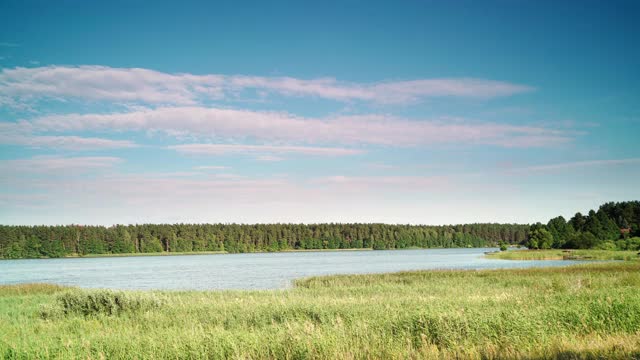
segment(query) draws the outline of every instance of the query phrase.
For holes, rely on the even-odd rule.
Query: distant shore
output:
[[[558,249],[538,250],[516,249],[512,247],[509,251],[503,251],[487,252],[484,256],[488,258],[507,260],[640,260],[640,256],[637,251],[603,250],[586,249],[584,250],[566,250]],[[134,253],[110,254],[70,254],[59,258],[94,258],[127,257],[168,256],[201,255],[244,254],[277,253],[316,252],[343,252],[366,251],[373,251],[376,249],[368,248],[349,248],[347,249],[287,249],[275,251],[260,251],[238,252],[216,251],[172,252]],[[444,249],[439,247],[429,248],[410,247],[399,249],[383,249],[396,251],[407,250],[421,250]],[[40,257],[35,259],[56,259],[54,258]],[[0,260],[16,260],[14,259],[4,259],[0,258]]]
[[[382,249],[378,250],[371,248],[358,248],[336,249],[288,249],[273,251],[258,251],[238,252],[216,251],[173,252],[163,252],[141,253],[124,253],[92,254],[87,254],[83,255],[79,254],[71,254],[56,258],[43,257],[37,258],[31,258],[9,259],[0,258],[0,261],[5,260],[47,259],[76,258],[97,258],[120,257],[136,257],[159,256],[172,256],[195,255],[210,255],[233,254],[248,254],[271,253],[285,253],[308,252],[343,252],[366,251],[376,251],[385,250],[389,251],[416,250],[447,249],[440,247],[427,248],[413,247],[406,247],[408,248],[394,249]],[[459,248],[451,248],[455,250]]]
[[[190,255],[206,255],[225,254],[229,253],[225,251],[201,251],[199,252],[165,252],[143,253],[133,253],[111,254],[87,254],[83,255],[77,254],[69,254],[61,258],[90,258],[113,257],[133,257],[156,256],[167,256]]]
[[[104,254],[85,254],[87,255],[71,254],[61,258],[91,258],[114,257],[133,257],[156,256],[171,256],[194,255],[209,255],[232,254],[246,254],[269,253],[303,252],[338,252],[361,251],[372,251],[372,248],[353,248],[349,249],[290,249],[274,251],[259,251],[238,253],[232,253],[225,251],[209,251],[187,252],[165,252],[143,253]],[[404,249],[396,249],[400,251]],[[45,257],[40,259],[46,259]]]

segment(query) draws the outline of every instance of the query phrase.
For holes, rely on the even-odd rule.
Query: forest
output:
[[[110,227],[73,225],[57,226],[0,226],[0,257],[5,259],[77,256],[92,254],[121,254],[140,253],[221,251],[233,253],[315,249],[376,249],[476,247],[492,246],[500,243],[519,244],[526,240],[528,225],[477,224],[442,226],[367,224],[257,224],[253,225],[237,224],[144,224],[140,225],[118,225]]]
[[[61,226],[0,226],[0,258],[8,259],[27,258],[51,258],[69,256],[148,253],[176,253],[214,251],[234,253],[322,249],[371,249],[442,248],[523,245],[533,249],[570,248],[579,249],[640,250],[640,201],[616,202],[602,204],[597,211],[591,209],[586,216],[578,212],[568,221],[562,216],[555,217],[546,224],[538,223],[531,225],[505,224],[475,224],[436,226],[418,225],[361,224],[151,224],[103,226],[65,225]]]
[[[553,218],[546,224],[538,223],[531,225],[527,235],[527,240],[522,244],[529,248],[536,249],[591,249],[614,250],[640,250],[640,201],[629,201],[627,202],[611,202],[601,205],[597,211],[591,209],[586,216],[579,212],[567,221],[564,217],[560,216]]]

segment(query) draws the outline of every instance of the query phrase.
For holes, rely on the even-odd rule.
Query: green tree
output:
[[[532,249],[549,249],[553,244],[553,238],[552,234],[548,230],[543,227],[538,227],[533,230],[530,235],[527,246]]]
[[[114,253],[122,254],[125,253],[133,253],[135,250],[135,245],[132,239],[131,235],[127,229],[123,227],[118,227],[116,233],[116,237],[112,251]]]
[[[28,258],[38,258],[42,256],[40,252],[41,244],[40,240],[34,235],[33,235],[28,238],[27,238],[24,249],[24,253],[23,257]]]
[[[573,236],[574,232],[573,228],[561,215],[550,220],[547,225],[548,230],[553,235],[553,241],[552,248],[562,248],[567,241]]]
[[[584,216],[579,212],[578,212],[571,218],[569,222],[575,231],[583,231],[585,224],[586,220]]]
[[[588,249],[596,247],[600,241],[595,237],[595,235],[590,232],[579,232],[574,235],[566,245],[565,247],[569,248],[580,249]]]

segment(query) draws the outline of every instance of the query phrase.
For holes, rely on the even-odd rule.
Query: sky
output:
[[[640,200],[640,48],[639,1],[349,1],[153,1],[49,1],[0,1],[0,224],[265,223],[373,222],[432,225],[485,222],[530,223],[590,210],[607,201]]]

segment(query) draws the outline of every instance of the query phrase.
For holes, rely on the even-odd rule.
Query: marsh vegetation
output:
[[[465,271],[424,271],[387,274],[316,277],[298,280],[294,288],[287,290],[247,291],[126,292],[69,288],[47,285],[0,286],[0,356],[6,358],[207,358],[454,358],[630,358],[640,356],[640,262],[628,262],[598,263],[559,268]]]

